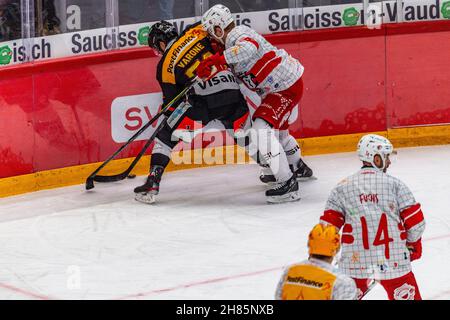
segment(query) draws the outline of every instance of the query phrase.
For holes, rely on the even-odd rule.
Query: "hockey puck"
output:
[[[129,179],[133,179],[137,176],[134,174],[130,174],[126,177]]]

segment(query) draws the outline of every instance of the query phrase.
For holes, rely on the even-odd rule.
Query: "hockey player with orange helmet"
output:
[[[338,232],[335,227],[318,224],[311,231],[308,239],[309,259],[300,263],[289,266],[284,272],[279,282],[276,292],[275,298],[278,300],[355,300],[357,297],[357,289],[354,281],[350,278],[342,274],[336,269],[331,264],[340,247],[340,237]]]
[[[362,137],[358,145],[358,155],[363,164],[363,168],[353,175],[341,181],[332,191],[328,199],[324,213],[321,217],[321,223],[332,225],[342,231],[342,250],[339,265],[343,272],[355,280],[361,297],[368,291],[368,283],[374,280],[382,284],[390,300],[420,300],[421,296],[411,266],[411,262],[421,257],[422,251],[421,238],[425,228],[425,222],[421,207],[416,201],[411,191],[402,181],[385,173],[391,164],[390,155],[394,153],[392,144],[389,140],[379,135],[370,134]]]

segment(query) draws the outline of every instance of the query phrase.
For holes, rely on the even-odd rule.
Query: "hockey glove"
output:
[[[417,240],[419,241],[413,242],[408,242],[406,243],[407,247],[410,252],[410,260],[413,261],[418,259],[421,258],[422,252],[422,246],[421,239]]]
[[[202,61],[199,65],[196,70],[197,74],[198,77],[205,81],[208,80],[214,76],[213,69],[217,69],[216,73],[217,72],[225,69],[226,61],[224,56],[219,54],[220,53],[216,53],[216,54],[209,57]]]

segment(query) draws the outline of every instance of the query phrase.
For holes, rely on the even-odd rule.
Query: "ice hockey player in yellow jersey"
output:
[[[332,265],[333,260],[340,247],[340,238],[339,234],[334,226],[326,226],[319,224],[312,229],[309,235],[308,243],[309,253],[309,259],[297,264],[294,264],[286,268],[279,282],[275,296],[276,300],[357,300],[357,290],[356,285],[352,279],[340,273]]]

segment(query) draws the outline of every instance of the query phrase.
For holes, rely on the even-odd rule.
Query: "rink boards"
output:
[[[353,150],[361,134],[367,132],[378,132],[391,138],[397,147],[401,147],[450,143],[449,127],[445,124],[450,123],[450,79],[448,73],[448,53],[450,49],[450,23],[448,20],[384,25],[379,29],[369,30],[363,27],[357,27],[284,33],[266,36],[274,43],[300,60],[305,66],[305,89],[299,112],[290,129],[301,145],[303,154],[309,155]],[[0,72],[0,111],[1,126],[0,135],[0,197],[43,189],[83,183],[87,175],[119,147],[126,137],[131,135],[156,113],[157,107],[154,102],[120,98],[157,95],[160,89],[153,75],[158,59],[144,48],[51,60],[3,68]],[[143,141],[138,141],[125,151],[106,173],[120,171],[143,146]],[[138,167],[135,173],[144,174],[148,167],[148,156]],[[114,101],[126,102],[118,106],[119,114],[115,114]],[[114,138],[114,132],[122,132],[119,141]],[[202,146],[212,146],[206,138]],[[176,168],[187,168],[183,165]]]

